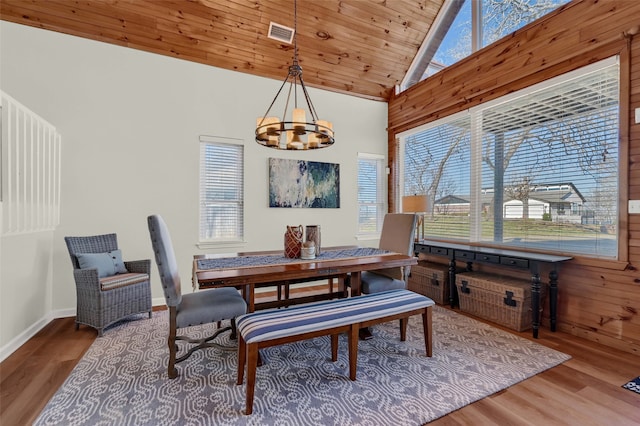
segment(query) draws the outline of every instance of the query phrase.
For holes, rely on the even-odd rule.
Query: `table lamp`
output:
[[[413,195],[411,196],[404,196],[402,199],[402,211],[409,213],[420,213],[418,220],[418,225],[421,225],[422,233],[421,238],[420,237],[418,228],[416,228],[416,236],[415,241],[419,241],[424,238],[424,213],[426,213],[428,209],[428,200],[427,195]]]

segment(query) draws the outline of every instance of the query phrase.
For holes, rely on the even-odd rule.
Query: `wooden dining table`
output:
[[[255,289],[262,286],[314,281],[326,279],[337,279],[344,289],[345,278],[349,276],[352,297],[361,294],[361,272],[387,268],[404,267],[418,264],[415,257],[373,248],[348,246],[348,247],[325,248],[317,258],[308,260],[300,259],[287,259],[282,251],[262,252],[250,252],[216,255],[195,255],[193,269],[194,285],[201,289],[221,287],[234,287],[242,289],[247,305],[248,312],[252,312],[258,307],[255,302]],[[260,304],[260,308],[267,307],[286,306],[291,304],[312,301],[308,298],[301,297]],[[337,295],[342,296],[340,290]]]

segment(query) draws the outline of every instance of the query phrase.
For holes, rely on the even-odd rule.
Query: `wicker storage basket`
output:
[[[523,331],[532,327],[531,297],[531,283],[526,280],[479,272],[465,272],[456,275],[456,286],[458,291],[460,310],[518,331]],[[546,287],[542,284],[541,291],[544,295]]]
[[[407,287],[410,290],[428,297],[438,304],[447,304],[449,301],[449,273],[448,266],[424,261],[420,261],[417,265],[412,266],[410,275],[408,279]]]

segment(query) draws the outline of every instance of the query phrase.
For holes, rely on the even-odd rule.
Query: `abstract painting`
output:
[[[297,160],[269,158],[269,207],[299,208],[340,208],[340,181],[339,164]]]

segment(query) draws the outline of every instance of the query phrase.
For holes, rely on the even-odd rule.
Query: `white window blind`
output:
[[[469,113],[463,113],[422,128],[404,139],[404,182],[403,195],[418,195],[427,194],[429,210],[426,225],[431,221],[441,234],[452,238],[469,239],[469,215],[470,195],[469,188],[470,148]]]
[[[220,242],[241,241],[243,237],[243,225],[244,221],[243,208],[244,162],[242,141],[224,138],[201,136],[200,141],[200,242]]]
[[[618,242],[619,98],[619,67],[617,58],[611,58],[510,95],[473,108],[467,113],[436,122],[403,135],[404,151],[404,195],[425,191],[433,201],[431,218],[425,224],[427,236],[537,249],[616,259]]]
[[[361,236],[375,236],[380,233],[384,214],[384,157],[379,155],[359,153],[358,156],[358,204],[359,208],[358,223],[358,234]]]

